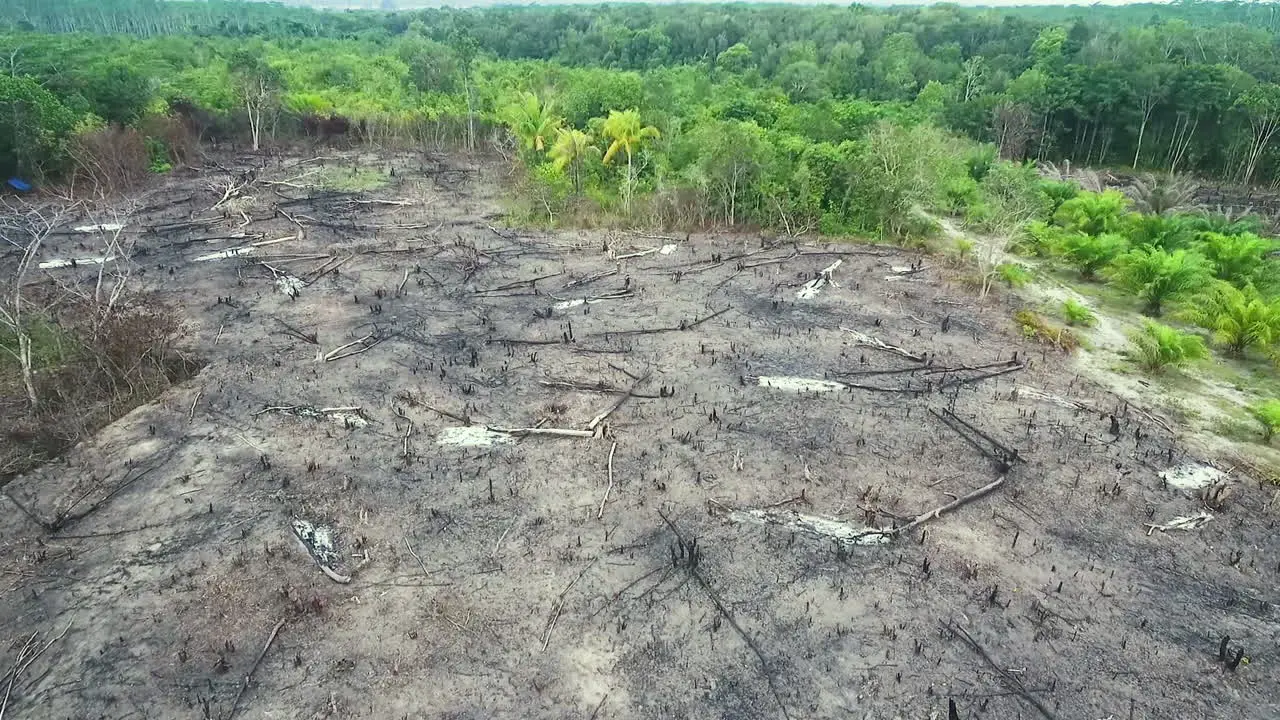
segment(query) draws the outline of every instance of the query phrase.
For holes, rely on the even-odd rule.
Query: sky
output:
[[[575,4],[599,4],[602,0],[557,0],[553,2],[533,0],[293,0],[262,0],[280,2],[289,5],[297,5],[333,9],[390,9],[414,9],[445,6],[462,7],[501,5],[552,5]],[[1136,4],[1150,0],[951,0],[950,4],[971,7],[1057,6],[1119,5]],[[850,0],[764,0],[773,4],[828,4],[845,5],[850,4]],[[861,4],[881,6],[896,5],[929,5],[938,3],[929,1],[907,2],[900,0],[861,0]],[[661,2],[723,2],[726,0],[655,0]],[[656,2],[653,0],[624,0],[628,2]]]

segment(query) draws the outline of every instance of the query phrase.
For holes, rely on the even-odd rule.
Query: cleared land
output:
[[[814,245],[756,236],[651,236],[606,232],[530,232],[500,227],[502,170],[439,156],[350,154],[328,159],[240,157],[171,178],[126,218],[137,283],[178,306],[204,368],[198,377],[123,418],[58,461],[9,483],[1,500],[4,593],[0,605],[8,717],[943,718],[952,697],[964,718],[1272,718],[1280,716],[1275,488],[1236,474],[1230,500],[1207,510],[1196,477],[1160,473],[1200,465],[1155,417],[1076,376],[1063,355],[1020,338],[999,303],[980,307],[933,262],[891,247]],[[93,251],[94,232],[54,235],[41,253],[49,273],[96,273],[85,262],[57,264]],[[892,530],[982,489],[987,493],[902,532]],[[1183,532],[1169,522],[1209,513]]]

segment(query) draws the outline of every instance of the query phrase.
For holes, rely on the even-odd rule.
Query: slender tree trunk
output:
[[[1137,145],[1132,166],[1136,170],[1139,160],[1146,128],[1148,124],[1151,112],[1150,107],[1144,109],[1143,117],[1140,126],[1137,141]]]
[[[470,73],[468,69],[464,74],[464,89],[466,94],[468,122],[467,145],[469,151],[474,151],[475,147],[475,137],[474,118],[473,101],[470,80]]]
[[[1249,185],[1257,169],[1257,166],[1273,136],[1280,128],[1280,119],[1265,118],[1255,124],[1255,139],[1248,153],[1244,173],[1243,182]]]
[[[246,108],[251,135],[252,151],[259,151],[260,135],[261,109],[250,99],[246,98]]]
[[[730,192],[728,208],[728,221],[731,228],[736,224],[736,194],[738,182],[738,172],[736,166],[731,176],[732,179],[730,187]]]
[[[30,334],[23,328],[16,329],[19,347],[19,362],[24,385],[27,395],[30,409],[33,413],[39,409],[39,401],[34,382],[34,375],[31,351],[31,341]]]
[[[628,163],[626,177],[624,180],[624,207],[627,217],[631,218],[631,202],[633,176],[632,154],[628,148],[627,153]]]
[[[1174,173],[1185,158],[1188,151],[1198,125],[1198,115],[1193,123],[1190,117],[1185,118],[1180,115],[1175,124],[1175,129],[1170,151],[1169,164],[1170,162],[1169,172]]]

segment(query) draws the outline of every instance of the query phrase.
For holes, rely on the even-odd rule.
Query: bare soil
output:
[[[1148,415],[1076,374],[1066,356],[1021,339],[998,300],[982,305],[930,261],[890,247],[797,243],[752,235],[650,236],[604,231],[530,232],[500,226],[506,171],[474,160],[417,154],[345,154],[336,159],[238,157],[169,177],[130,219],[140,282],[180,308],[204,371],[42,468],[9,483],[1,500],[0,673],[27,657],[1,681],[9,718],[944,718],[952,698],[962,718],[1280,718],[1280,623],[1275,488],[1234,473],[1234,493],[1199,530],[1149,532],[1151,525],[1206,511],[1196,489],[1161,480],[1160,471],[1202,462]],[[307,186],[317,165],[386,174],[387,187],[342,195]],[[1004,477],[989,493],[900,534],[894,528]],[[73,233],[48,241],[44,261],[81,255],[87,239]],[[1222,636],[1245,654],[1235,671],[1218,659]],[[210,210],[253,167],[263,166],[234,198]],[[47,272],[93,272],[80,264]]]

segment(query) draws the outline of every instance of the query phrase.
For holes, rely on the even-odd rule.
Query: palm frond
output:
[[[1133,200],[1135,208],[1145,213],[1159,215],[1181,210],[1187,210],[1194,207],[1194,199],[1200,188],[1199,183],[1189,176],[1173,174],[1148,174],[1134,179],[1123,191]]]

